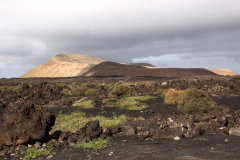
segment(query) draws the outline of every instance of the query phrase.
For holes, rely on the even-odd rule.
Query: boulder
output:
[[[44,109],[40,106],[36,106],[30,102],[18,101],[13,104],[8,106],[4,111],[1,117],[0,118],[0,142],[2,145],[9,146],[16,146],[22,144],[27,144],[31,143],[33,144],[37,141],[44,141],[49,136],[48,132],[52,129],[51,128],[55,123],[55,115]]]
[[[156,129],[154,135],[153,133],[153,138],[169,139],[175,139],[173,138],[177,136],[179,137],[183,137],[183,135],[182,131],[180,127],[172,127],[174,128],[166,127],[168,128],[164,128],[162,129],[160,128]]]
[[[233,128],[229,130],[229,134],[232,135],[240,136],[240,128]]]
[[[103,128],[99,127],[99,120],[94,120],[96,121],[91,121],[86,124],[85,127],[82,128],[86,128],[86,135],[94,138],[100,137],[98,136],[102,133],[102,129]]]
[[[131,126],[121,126],[121,131],[123,135],[135,135],[136,133],[136,128]]]

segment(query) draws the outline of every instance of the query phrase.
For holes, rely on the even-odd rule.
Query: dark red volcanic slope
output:
[[[145,77],[145,76],[152,77],[176,77],[195,76],[199,76],[216,75],[216,74],[206,69],[196,68],[186,68],[188,69],[180,68],[145,68],[145,67],[129,65],[121,64],[115,62],[111,62],[107,61],[109,62],[103,62],[97,65],[82,75],[85,76],[129,76],[140,77],[138,76]]]

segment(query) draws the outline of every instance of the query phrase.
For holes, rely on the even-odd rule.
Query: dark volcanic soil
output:
[[[43,159],[57,160],[102,159],[127,159],[131,160],[160,159],[183,159],[181,160],[190,159],[200,160],[205,159],[210,160],[214,159],[218,160],[233,159],[240,159],[239,151],[240,149],[240,137],[226,134],[224,135],[207,134],[202,136],[197,136],[190,138],[182,138],[178,141],[174,140],[157,139],[147,140],[142,139],[135,136],[117,136],[110,138],[117,143],[116,145],[96,151],[89,149],[76,149],[69,147],[63,147],[55,148],[55,154],[52,156],[42,156]],[[183,80],[180,78],[176,79],[172,78],[163,78],[159,79],[153,78],[123,78],[119,77],[111,78],[91,78],[84,78],[80,77],[72,78],[61,78],[17,79],[0,79],[0,85],[13,84],[17,85],[21,83],[38,84],[38,85],[45,81],[49,83],[65,82],[69,83],[78,82],[94,82],[99,83],[103,82],[110,83],[115,83],[122,79],[127,82],[134,81],[141,81],[143,80],[154,81],[163,88],[169,88],[184,89],[190,86],[197,86],[207,92],[215,95],[227,95],[228,97],[224,96],[218,97],[212,97],[215,102],[219,105],[228,105],[232,110],[236,110],[240,109],[240,102],[239,91],[240,77],[230,77],[212,76],[210,77],[190,77],[191,81]],[[146,120],[158,114],[165,115],[177,115],[184,114],[177,110],[176,105],[165,105],[163,99],[159,97],[154,100],[149,100],[145,102],[149,105],[149,107],[139,111],[130,111],[125,109],[121,110],[117,108],[105,108],[106,113],[101,113],[102,98],[96,98],[94,99],[96,106],[92,109],[80,109],[76,107],[63,107],[64,105],[61,101],[64,99],[75,101],[84,97],[63,97],[59,92],[60,88],[55,87],[55,90],[50,88],[40,89],[38,90],[44,91],[37,102],[55,114],[58,114],[61,110],[63,114],[69,114],[77,110],[85,111],[87,116],[91,116],[102,115],[110,118],[113,115],[120,115],[124,114],[130,117],[144,117]],[[19,159],[6,154],[1,159]],[[26,99],[34,99],[34,96],[25,96],[30,94],[24,94]],[[0,106],[0,116],[5,108],[1,107]],[[215,86],[221,86],[219,90],[218,89],[214,90]],[[34,88],[28,90],[30,93],[34,91]],[[163,82],[167,82],[167,85],[162,85]],[[222,91],[228,91],[223,94]],[[236,96],[229,96],[233,94]]]
[[[120,160],[124,159],[129,160],[189,160],[225,160],[227,159],[238,160],[240,156],[239,149],[240,138],[236,136],[222,135],[224,136],[214,135],[204,135],[206,136],[187,138],[178,141],[161,139],[161,140],[148,141],[129,136],[118,137],[112,139],[118,143],[113,146],[102,149],[98,151],[88,150],[90,149],[81,150],[77,149],[69,148],[64,151],[59,151],[50,159],[55,160],[61,159],[68,160],[76,160],[83,159],[90,160],[88,159],[96,160],[115,159]]]

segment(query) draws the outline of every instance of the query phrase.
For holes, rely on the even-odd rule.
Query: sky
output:
[[[0,0],[0,78],[10,78],[19,77],[58,54],[63,53],[74,53],[81,54],[116,62],[127,63],[150,63],[158,67],[222,69],[227,68],[239,74],[240,74],[240,0],[100,0],[32,0]]]

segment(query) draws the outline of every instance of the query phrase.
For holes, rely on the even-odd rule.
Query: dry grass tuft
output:
[[[178,90],[170,89],[164,97],[164,103],[167,104],[178,104],[178,97],[184,92],[182,90],[176,91]]]

